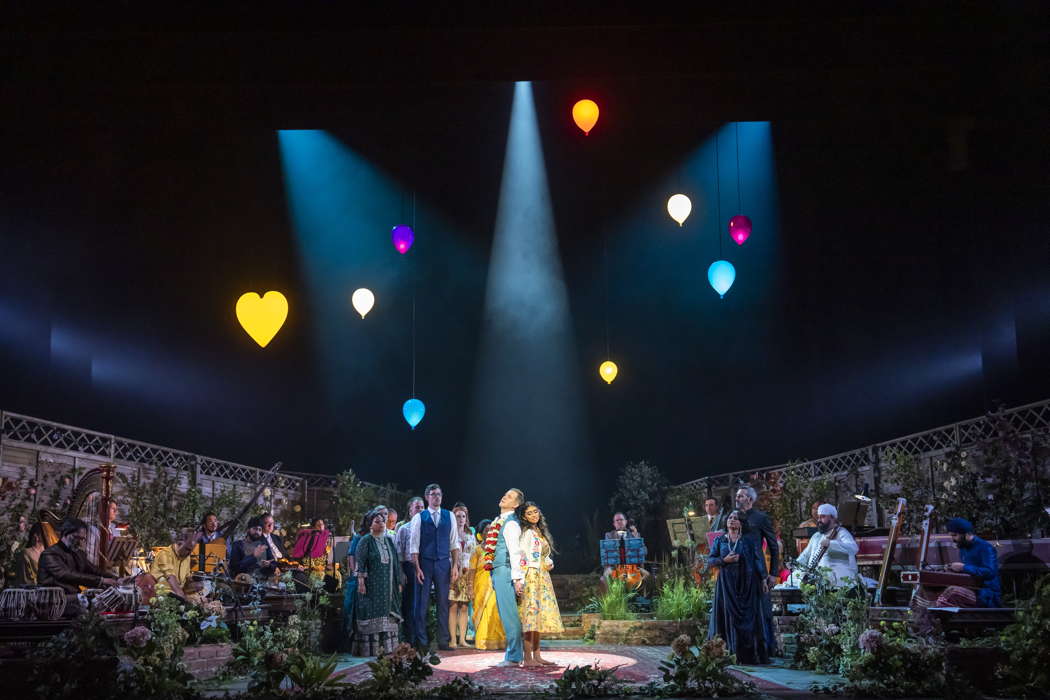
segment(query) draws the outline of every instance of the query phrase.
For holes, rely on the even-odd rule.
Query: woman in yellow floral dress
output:
[[[501,620],[499,616],[494,588],[491,582],[491,571],[486,568],[485,551],[483,545],[491,520],[482,520],[478,525],[477,532],[481,534],[480,542],[473,552],[470,566],[474,573],[473,597],[473,619],[475,630],[474,645],[476,649],[489,650],[496,650],[505,648],[505,636]]]
[[[525,572],[524,586],[519,605],[519,613],[524,639],[524,657],[523,666],[528,667],[558,665],[542,658],[539,651],[540,635],[563,632],[560,612],[549,571],[553,569],[552,552],[556,552],[545,518],[536,503],[527,501],[518,508],[518,518],[522,527],[521,542],[522,566]]]

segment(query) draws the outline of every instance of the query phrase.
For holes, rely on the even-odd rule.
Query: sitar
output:
[[[897,541],[903,524],[903,515],[905,511],[907,502],[905,498],[898,498],[896,510],[892,517],[890,529],[883,557],[883,562],[875,595],[874,605],[880,607],[883,603],[884,595]]]

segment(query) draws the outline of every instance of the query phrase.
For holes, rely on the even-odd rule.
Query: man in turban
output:
[[[956,517],[948,520],[947,527],[954,544],[958,547],[962,561],[954,562],[948,566],[950,570],[957,573],[965,573],[975,577],[981,583],[981,588],[977,591],[960,586],[948,586],[937,598],[936,607],[1001,607],[1001,589],[996,551],[992,545],[974,534],[974,526],[967,519]]]
[[[856,560],[858,545],[850,532],[839,524],[837,517],[837,508],[831,504],[826,503],[818,505],[817,514],[817,530],[797,560],[803,574],[822,572],[827,568],[830,582],[837,587],[848,586],[857,579],[858,571]]]

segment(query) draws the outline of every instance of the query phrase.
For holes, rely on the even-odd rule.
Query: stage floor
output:
[[[441,663],[434,667],[434,673],[422,686],[433,687],[465,674],[494,695],[538,695],[551,688],[567,667],[598,663],[604,668],[619,666],[616,675],[631,684],[644,684],[652,680],[662,680],[659,663],[668,657],[671,648],[664,646],[636,646],[588,645],[575,640],[542,642],[542,648],[545,659],[557,662],[559,666],[533,669],[505,668],[496,666],[503,658],[503,652],[468,649],[440,652]],[[827,684],[837,681],[837,677],[790,669],[780,660],[769,666],[733,666],[733,673],[755,684],[761,694],[768,697],[791,698],[814,697],[808,690],[813,682]],[[342,655],[338,659],[336,674],[353,683],[367,679],[371,672],[365,663],[371,659]],[[246,689],[246,682],[234,680],[208,688],[208,695],[221,696],[225,690],[236,691]]]

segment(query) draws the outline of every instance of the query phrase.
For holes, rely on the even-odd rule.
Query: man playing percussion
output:
[[[61,588],[67,597],[65,612],[67,616],[76,614],[81,610],[77,597],[81,587],[90,588],[110,587],[117,585],[118,581],[106,575],[88,561],[83,549],[88,537],[88,526],[84,521],[77,519],[68,519],[61,524],[59,532],[60,541],[44,550],[40,555],[38,581],[41,586]]]
[[[107,576],[88,561],[83,549],[88,536],[88,526],[84,521],[77,519],[68,519],[61,524],[59,542],[43,551],[40,555],[38,581],[41,586],[61,587],[67,594],[77,594],[81,586],[89,588],[98,588],[117,585],[117,581]]]
[[[171,546],[158,552],[150,568],[150,573],[156,578],[158,585],[165,584],[168,590],[176,596],[185,599],[187,594],[199,591],[199,584],[190,580],[191,574],[191,562],[190,557],[196,538],[196,533],[189,529],[184,529],[178,533],[175,540]]]

